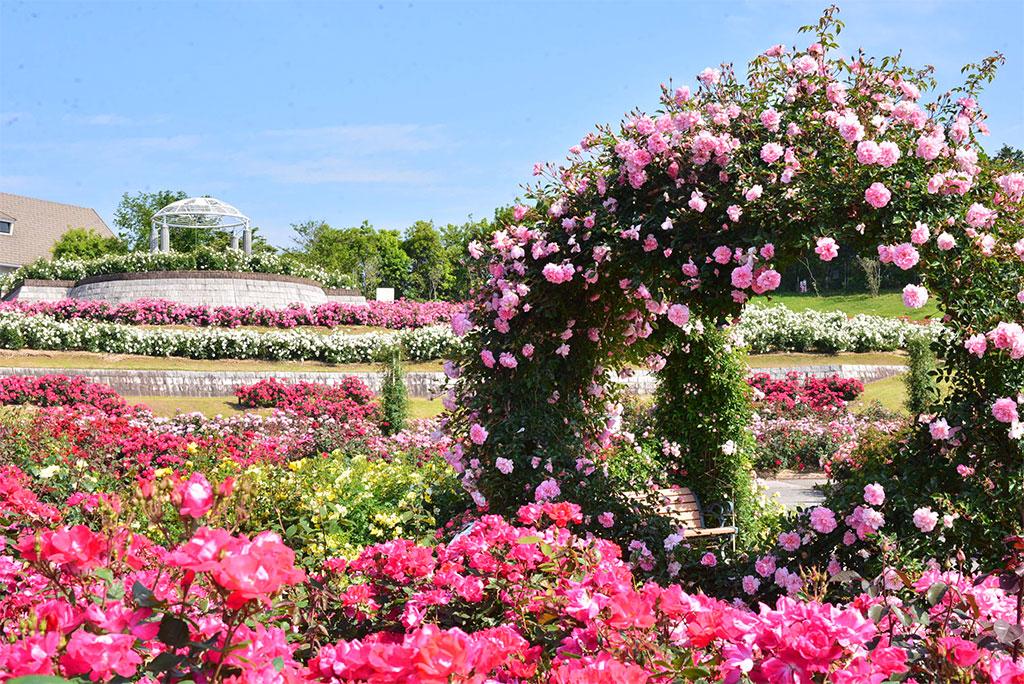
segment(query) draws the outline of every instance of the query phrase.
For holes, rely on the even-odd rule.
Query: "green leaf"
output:
[[[941,601],[948,591],[948,585],[942,582],[936,582],[930,586],[926,593],[927,600],[931,606],[935,606]]]
[[[534,544],[542,541],[540,537],[536,536],[525,536],[519,538],[518,541],[519,544]]]
[[[272,660],[272,664],[274,668],[277,672],[281,672],[284,666],[284,662],[283,658],[279,656]]]
[[[27,675],[9,680],[9,684],[67,684],[69,680],[56,676],[37,675]]]
[[[158,605],[159,603],[152,591],[136,580],[132,588],[132,593],[135,603],[141,607],[153,607]]]
[[[190,631],[187,624],[181,619],[168,613],[164,615],[160,623],[158,634],[158,639],[163,643],[175,648],[180,648],[186,646],[189,642]]]

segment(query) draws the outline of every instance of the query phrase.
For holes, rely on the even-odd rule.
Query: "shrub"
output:
[[[377,415],[379,407],[371,390],[358,378],[344,375],[338,383],[334,384],[302,382],[288,383],[275,378],[269,378],[250,385],[243,385],[235,388],[235,395],[240,405],[252,408],[275,408],[309,417],[327,416],[341,422],[364,420]]]
[[[385,353],[385,358],[381,365],[382,376],[381,397],[382,428],[385,434],[393,434],[399,432],[405,428],[408,411],[407,391],[404,382],[404,374],[401,362],[401,350],[397,348]]]
[[[774,408],[792,409],[798,405],[804,406],[813,411],[832,411],[845,407],[846,403],[858,397],[864,390],[863,383],[854,378],[842,378],[835,376],[821,378],[805,375],[802,385],[800,381],[800,372],[792,371],[786,374],[785,379],[775,380],[767,373],[756,373],[747,378],[747,382],[755,391],[755,400],[770,405]]]
[[[937,386],[935,377],[936,367],[936,355],[929,340],[922,338],[915,338],[908,342],[907,349],[909,356],[909,372],[903,377],[907,388],[907,397],[906,402],[908,411],[914,416],[924,413],[937,398]]]

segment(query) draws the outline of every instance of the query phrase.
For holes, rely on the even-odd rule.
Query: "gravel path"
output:
[[[770,497],[777,497],[778,501],[787,509],[792,510],[798,507],[803,508],[819,505],[823,500],[823,495],[814,487],[827,481],[824,476],[819,474],[813,475],[791,475],[781,474],[774,479],[758,480],[759,484],[766,488]]]

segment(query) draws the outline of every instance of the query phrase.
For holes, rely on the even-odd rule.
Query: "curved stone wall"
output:
[[[355,290],[325,288],[315,281],[288,275],[223,271],[152,271],[91,276],[75,282],[26,280],[3,299],[32,302],[64,299],[97,300],[118,304],[143,299],[165,299],[189,305],[226,306],[247,306],[280,309],[296,303],[311,307],[331,301],[348,304],[366,304],[366,299]]]
[[[253,306],[271,308],[283,308],[296,302],[312,306],[328,301],[323,288],[317,283],[297,277],[269,274],[210,271],[156,271],[150,272],[101,275],[82,279],[69,289],[68,297],[73,299],[100,300],[112,303],[125,303],[141,299],[160,298],[191,305],[227,306]]]

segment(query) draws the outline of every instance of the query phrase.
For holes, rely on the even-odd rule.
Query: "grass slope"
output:
[[[209,417],[217,415],[228,416],[249,411],[266,415],[271,413],[272,409],[247,409],[237,404],[234,396],[206,397],[156,396],[128,396],[124,398],[131,404],[145,404],[157,415],[171,417],[178,413],[200,412]],[[409,418],[429,418],[440,414],[443,408],[439,399],[409,398]]]
[[[777,294],[770,297],[755,299],[756,303],[765,304],[781,303],[791,310],[798,312],[809,310],[820,311],[842,311],[850,315],[865,314],[888,317],[904,317],[914,320],[922,320],[941,317],[939,311],[932,299],[923,308],[915,310],[907,308],[902,301],[902,293],[890,292],[874,297],[864,294],[821,296],[794,294]]]

